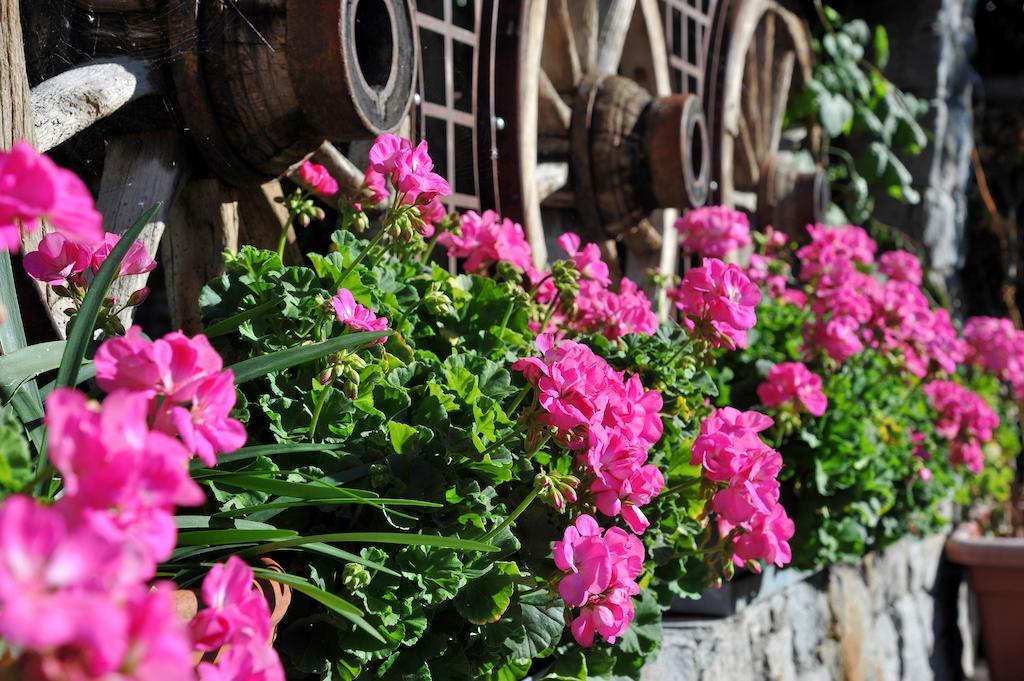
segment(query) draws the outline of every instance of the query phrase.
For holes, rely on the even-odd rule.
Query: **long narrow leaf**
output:
[[[281,501],[254,505],[249,507],[232,509],[216,513],[215,517],[231,518],[250,515],[259,511],[285,509],[309,506],[326,506],[345,505],[357,503],[369,503],[364,499],[328,499],[326,500],[311,500]],[[374,505],[378,504],[386,507],[407,506],[425,508],[440,508],[444,505],[438,503],[407,499],[395,498],[373,498]]]
[[[175,525],[179,530],[204,529],[252,529],[277,530],[275,526],[264,523],[247,520],[232,520],[213,518],[209,516],[195,515],[179,515],[174,517]]]
[[[219,455],[217,461],[218,465],[257,458],[261,456],[270,456],[293,453],[336,451],[341,449],[342,445],[336,444],[296,443],[291,444],[263,445],[257,445],[243,448],[229,454]],[[191,463],[191,468],[195,471],[204,468],[204,464],[198,458]]]
[[[259,555],[283,548],[292,547],[314,542],[321,543],[331,542],[348,543],[375,543],[449,548],[469,551],[490,552],[500,551],[497,547],[482,542],[452,537],[406,533],[372,532],[350,532],[303,536],[299,536],[270,543],[244,551],[244,555]]]
[[[16,392],[22,385],[41,374],[58,368],[66,343],[65,341],[54,341],[25,347],[10,353],[0,356],[0,394],[6,400],[10,400]]]
[[[74,326],[68,336],[67,345],[64,349],[64,357],[57,372],[57,387],[70,387],[75,385],[82,362],[102,307],[110,287],[121,268],[121,262],[139,235],[160,208],[159,202],[144,213],[118,241],[90,284],[84,300],[75,317]]]
[[[362,611],[347,601],[335,595],[320,589],[311,583],[297,576],[254,567],[253,571],[256,576],[271,581],[275,581],[287,585],[319,602],[346,619],[382,643],[385,641],[381,634],[362,617]]]
[[[13,272],[11,256],[7,251],[1,251],[0,256],[0,304],[6,316],[4,323],[0,324],[0,349],[6,356],[25,348],[27,344]],[[20,420],[25,424],[37,452],[41,455],[43,446],[43,431],[41,426],[42,404],[37,385],[34,380],[30,380],[24,387],[17,399],[13,401],[13,405]]]
[[[247,382],[274,372],[302,365],[333,353],[364,346],[391,334],[390,331],[353,333],[318,343],[298,346],[245,360],[228,367],[233,371],[236,384]]]
[[[215,476],[214,479],[220,484],[250,491],[255,491],[291,497],[295,499],[317,500],[346,499],[371,503],[376,501],[373,495],[361,491],[357,492],[343,488],[331,487],[319,482],[294,482],[248,474],[233,474],[227,472],[223,475]]]
[[[223,335],[236,329],[243,323],[248,320],[259,316],[274,309],[282,302],[283,298],[278,297],[232,316],[212,324],[204,329],[204,333],[207,337],[211,338]]]
[[[205,530],[186,531],[179,533],[177,543],[178,547],[206,545],[232,544],[242,542],[252,542],[275,541],[297,536],[297,533],[290,530],[262,529],[213,529]]]
[[[306,544],[291,550],[303,550],[316,552],[348,562],[356,563],[365,567],[380,571],[393,576],[400,576],[399,573],[377,562],[366,559],[361,556],[335,547],[328,544],[313,542],[315,543]]]

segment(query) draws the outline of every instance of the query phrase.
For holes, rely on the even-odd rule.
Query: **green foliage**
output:
[[[787,114],[790,124],[817,121],[823,128],[828,159],[828,172],[835,206],[839,211],[832,222],[866,223],[874,208],[873,187],[880,187],[890,197],[913,205],[921,201],[911,174],[897,154],[918,155],[927,144],[927,135],[918,122],[927,110],[927,102],[900,90],[881,73],[889,59],[889,36],[881,24],[872,31],[862,19],[846,20],[831,8],[819,6],[821,31],[813,40],[815,63],[813,78],[806,82],[804,91],[792,101]]]

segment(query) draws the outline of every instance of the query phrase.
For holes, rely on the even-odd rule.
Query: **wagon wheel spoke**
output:
[[[544,203],[551,197],[565,188],[569,179],[569,162],[546,161],[538,163],[535,173],[535,184],[538,201]]]
[[[794,51],[786,51],[779,61],[775,79],[775,89],[770,109],[770,116],[768,122],[768,150],[775,150],[780,147],[783,124],[789,97],[789,93],[793,78],[796,58]]]
[[[597,64],[600,26],[598,0],[566,0],[572,19],[572,28],[579,58],[580,65],[584,73],[593,71]]]
[[[558,137],[568,137],[572,113],[571,108],[565,103],[546,71],[542,70],[539,75],[538,92],[538,130],[540,134]]]
[[[607,74],[617,73],[636,4],[636,0],[612,0],[601,23],[601,29],[598,44],[597,69],[598,73]]]
[[[746,56],[744,67],[744,85],[741,118],[746,120],[751,141],[755,152],[754,161],[764,151],[762,122],[761,115],[761,98],[760,71],[758,61],[759,33],[756,32]]]
[[[778,82],[774,80],[775,73],[776,35],[776,16],[774,12],[769,12],[765,17],[763,29],[760,33],[760,50],[754,55],[758,62],[758,67],[760,78],[759,91],[761,96],[760,109],[761,153],[767,153],[771,148],[771,120],[774,112],[772,106],[777,99],[776,95],[781,91]]]
[[[736,164],[736,186],[750,186],[756,184],[760,176],[759,155],[747,115],[740,115],[739,122],[738,138],[734,144],[734,148],[741,162]]]
[[[548,0],[541,66],[558,92],[573,92],[582,79],[582,66],[568,5],[571,0]]]

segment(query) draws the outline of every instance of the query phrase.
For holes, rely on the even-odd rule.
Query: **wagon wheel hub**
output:
[[[686,208],[703,205],[707,197],[710,171],[707,128],[702,109],[696,97],[683,94],[654,97],[634,80],[621,76],[600,76],[584,78],[571,121],[570,142],[574,169],[577,200],[586,230],[594,241],[621,237],[633,248],[644,251],[654,251],[662,245],[659,235],[646,218],[658,208]]]

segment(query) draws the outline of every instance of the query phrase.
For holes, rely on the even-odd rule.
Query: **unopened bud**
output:
[[[313,215],[317,220],[322,221],[326,218],[326,213],[322,208],[318,207],[314,211]]]
[[[307,214],[303,213],[298,215],[296,219],[297,224],[302,227],[307,227],[310,223],[310,218]]]
[[[348,563],[343,570],[342,579],[342,583],[345,589],[351,593],[358,591],[370,583],[372,576],[365,567],[356,563]]]
[[[140,305],[147,300],[150,294],[150,290],[148,287],[144,287],[130,294],[128,301],[128,306],[132,307]]]
[[[334,376],[334,369],[335,368],[331,367],[320,372],[317,379],[320,384],[325,386],[333,380]]]

